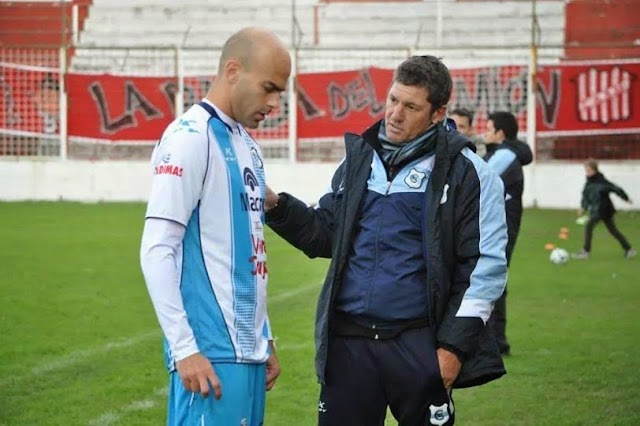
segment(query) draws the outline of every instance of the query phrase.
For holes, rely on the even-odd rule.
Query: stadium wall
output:
[[[117,161],[84,161],[76,160],[58,161],[10,160],[0,161],[0,200],[7,201],[38,200],[63,200],[87,202],[112,201],[145,201],[149,192],[151,181],[151,168],[147,162]],[[584,179],[582,163],[538,163],[525,167],[525,182],[524,205],[528,207],[571,209],[578,207]],[[269,184],[277,191],[287,191],[310,203],[317,201],[327,188],[336,163],[301,163],[293,164],[282,161],[267,161],[266,168]],[[599,163],[603,172],[610,180],[622,186],[636,203],[640,202],[640,187],[637,183],[637,178],[640,174],[640,165],[636,162],[604,162]],[[622,202],[616,197],[612,197],[616,206],[621,209],[638,209],[638,204],[630,205]]]

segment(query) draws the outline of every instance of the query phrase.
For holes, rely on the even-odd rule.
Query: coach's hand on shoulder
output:
[[[438,360],[443,383],[446,389],[451,389],[455,380],[459,373],[462,365],[458,357],[454,353],[440,347],[437,351]]]
[[[267,211],[276,206],[278,202],[279,198],[278,194],[277,194],[267,185],[266,189],[265,210],[266,211]]]
[[[222,389],[218,378],[209,360],[198,352],[181,360],[176,363],[177,370],[184,386],[188,391],[196,393],[201,393],[203,397],[207,397],[211,388],[216,399],[220,399],[222,395]]]

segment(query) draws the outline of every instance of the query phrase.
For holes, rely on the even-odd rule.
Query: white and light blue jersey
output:
[[[266,192],[264,167],[260,147],[242,127],[210,104],[203,103],[193,106],[166,129],[152,156],[155,176],[145,218],[160,218],[182,224],[186,229],[177,258],[181,296],[185,312],[200,352],[214,362],[263,363],[268,357],[268,341],[270,334],[266,309],[267,280],[266,249],[264,238],[264,203]],[[170,369],[174,360],[171,350],[171,342],[166,343]]]

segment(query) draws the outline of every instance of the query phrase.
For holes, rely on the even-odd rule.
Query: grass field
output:
[[[165,413],[166,378],[161,351],[161,333],[150,304],[139,267],[138,252],[144,206],[139,204],[0,203],[0,425],[163,425]],[[514,354],[506,360],[509,375],[483,387],[458,391],[454,394],[459,425],[640,425],[640,258],[625,260],[617,244],[601,225],[595,232],[593,257],[587,261],[571,261],[562,267],[551,264],[543,247],[546,242],[556,243],[559,227],[569,226],[571,238],[560,245],[572,251],[580,248],[583,229],[573,223],[575,212],[527,210],[510,273],[509,290],[509,334]],[[268,394],[266,425],[315,425],[318,388],[313,375],[313,320],[316,296],[328,262],[308,259],[269,232],[270,312],[283,372],[275,389]],[[617,216],[620,228],[636,247],[640,246],[640,214],[622,213]]]

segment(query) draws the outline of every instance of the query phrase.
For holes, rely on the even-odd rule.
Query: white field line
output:
[[[156,337],[161,338],[160,329],[150,331],[128,338],[110,342],[100,347],[85,349],[74,351],[60,357],[45,361],[37,365],[28,372],[22,375],[12,378],[11,381],[21,381],[31,377],[71,367],[89,358],[116,350],[132,347],[150,339]],[[277,304],[314,289],[320,289],[319,285],[314,284],[279,293],[269,298],[269,303]],[[10,380],[6,379],[0,379],[0,386],[3,386]]]
[[[291,290],[277,293],[272,296],[268,296],[268,302],[269,304],[282,302],[315,289],[315,290],[320,291],[321,287],[321,284],[312,284],[314,285],[309,285],[301,287],[296,288]]]
[[[158,389],[154,393],[156,399],[143,399],[135,401],[119,409],[106,412],[100,416],[88,422],[88,426],[109,426],[117,422],[129,413],[136,411],[144,411],[152,408],[161,403],[157,400],[162,396],[164,401],[167,395],[167,387]],[[270,303],[279,303],[290,299],[294,297],[305,293],[314,289],[320,289],[319,285],[314,284],[279,293],[268,298]],[[312,342],[297,344],[284,344],[277,350],[288,350],[292,351],[306,349],[313,346]]]
[[[161,404],[160,399],[166,399],[167,391],[166,386],[155,390],[152,395],[152,398],[143,399],[135,401],[121,408],[114,411],[109,411],[96,418],[93,419],[88,422],[88,426],[109,426],[119,421],[123,417],[132,412],[146,411],[155,407]]]
[[[160,339],[161,335],[160,330],[153,330],[129,338],[113,341],[99,347],[74,351],[62,356],[41,362],[28,372],[10,379],[6,379],[0,380],[0,387],[5,385],[8,381],[20,381],[28,379],[32,377],[71,367],[89,358],[116,350],[132,347],[152,338],[156,338]]]
[[[119,421],[128,414],[137,411],[145,411],[155,407],[161,404],[166,404],[166,398],[168,394],[167,386],[153,391],[153,399],[148,398],[134,401],[127,405],[115,410],[108,411],[98,417],[93,419],[88,422],[88,426],[110,426]],[[307,349],[313,347],[313,342],[309,342],[298,344],[283,344],[278,346],[278,351],[294,351]]]

